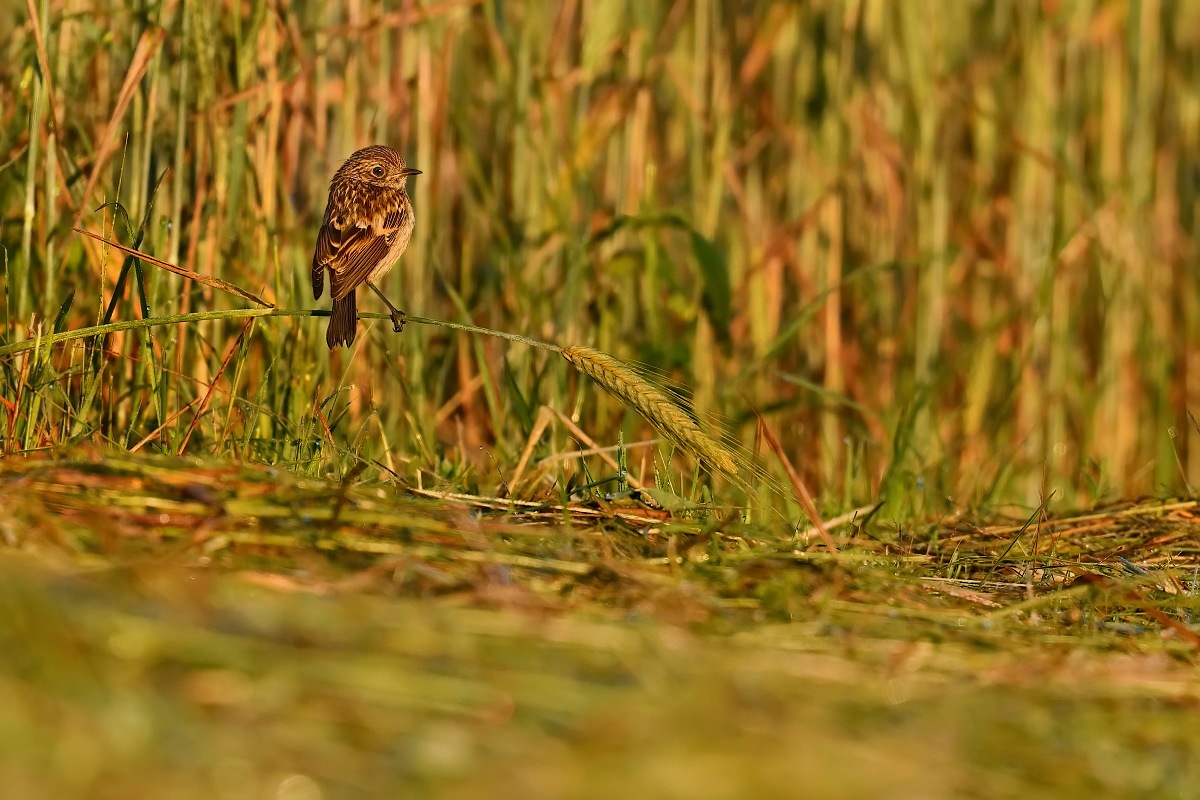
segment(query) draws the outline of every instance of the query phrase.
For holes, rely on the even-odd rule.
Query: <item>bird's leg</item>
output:
[[[402,332],[406,319],[406,313],[396,308],[373,282],[367,280],[367,285],[373,290],[390,310],[395,333]]]

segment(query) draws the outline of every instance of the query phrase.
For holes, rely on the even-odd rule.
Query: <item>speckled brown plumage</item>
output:
[[[357,325],[356,289],[365,282],[378,292],[375,282],[390,271],[410,242],[415,220],[412,205],[406,190],[407,178],[421,172],[408,167],[396,151],[384,146],[371,146],[356,152],[340,167],[331,181],[328,204],[318,237],[312,264],[312,283],[315,300],[322,296],[325,274],[328,270],[333,308],[326,338],[329,348],[354,342]],[[403,314],[380,295],[391,309],[396,330],[401,330]]]

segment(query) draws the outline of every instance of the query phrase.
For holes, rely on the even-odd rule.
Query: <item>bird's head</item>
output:
[[[354,152],[335,175],[335,182],[339,180],[350,180],[381,188],[397,190],[404,189],[409,176],[421,174],[420,170],[408,167],[400,154],[391,148],[384,146],[371,146]]]

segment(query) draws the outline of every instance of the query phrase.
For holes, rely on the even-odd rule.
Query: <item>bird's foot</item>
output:
[[[407,318],[405,312],[396,309],[392,309],[391,314],[391,319],[393,323],[394,332],[399,333],[403,331]]]

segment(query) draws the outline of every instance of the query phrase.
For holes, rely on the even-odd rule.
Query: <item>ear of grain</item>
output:
[[[601,351],[587,347],[572,347],[561,350],[563,357],[577,369],[591,378],[609,393],[626,405],[634,409],[672,443],[696,457],[709,471],[720,473],[745,488],[746,482],[742,475],[743,465],[731,450],[714,437],[702,430],[695,420],[665,393],[646,380],[627,364]]]

